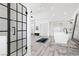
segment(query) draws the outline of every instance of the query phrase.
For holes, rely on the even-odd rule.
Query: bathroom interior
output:
[[[31,55],[36,56],[72,56],[77,55],[78,57],[79,53],[79,48],[78,43],[79,43],[78,39],[79,41],[78,36],[79,38],[78,33],[79,33],[78,29],[79,21],[78,23],[79,18],[78,20],[79,14],[78,16],[79,10],[79,4],[77,3],[41,3],[37,4],[31,4],[31,11],[32,9],[31,14]]]
[[[78,32],[79,23],[79,3],[0,3],[0,56],[79,56],[79,35],[78,37],[79,31]]]

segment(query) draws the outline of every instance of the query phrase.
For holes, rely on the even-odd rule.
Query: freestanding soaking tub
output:
[[[54,32],[54,37],[55,43],[67,43],[67,42],[69,39],[69,34],[67,34],[64,32]]]

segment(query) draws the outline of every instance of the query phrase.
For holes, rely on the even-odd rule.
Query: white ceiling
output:
[[[78,9],[79,5],[78,3],[34,3],[30,4],[30,5],[32,12],[32,14],[34,18],[34,19],[41,20],[45,20],[48,19],[46,20],[57,21],[63,21],[70,20],[74,14],[77,9]]]

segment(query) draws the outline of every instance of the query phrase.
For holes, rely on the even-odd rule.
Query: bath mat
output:
[[[40,38],[40,39],[35,42],[45,43],[48,39],[49,38],[47,38]]]

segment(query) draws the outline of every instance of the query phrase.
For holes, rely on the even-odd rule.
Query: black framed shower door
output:
[[[5,20],[7,22],[5,23],[7,28],[5,29],[7,30],[0,30],[0,32],[6,32],[7,34],[7,55],[10,56],[24,56],[27,52],[27,8],[23,5],[20,3],[6,3],[6,5],[2,3],[0,3],[0,6],[4,7],[5,9],[6,7],[7,13],[6,12],[7,16],[5,17],[0,16],[0,18]]]

